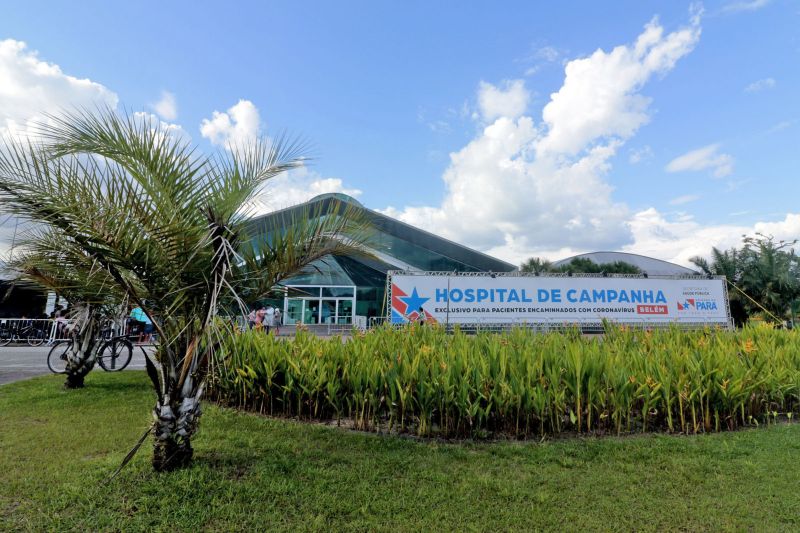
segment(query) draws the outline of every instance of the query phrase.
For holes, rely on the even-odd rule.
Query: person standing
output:
[[[154,329],[153,324],[149,316],[145,313],[141,307],[137,306],[131,312],[129,317],[137,323],[141,324],[138,342],[143,343],[149,342],[151,336]]]
[[[256,315],[257,313],[257,309],[253,308],[248,315],[247,319],[248,321],[248,329],[251,330],[255,328],[257,323],[257,319]]]
[[[270,305],[266,308],[265,321],[265,326],[266,332],[268,335],[270,331],[274,326],[274,308]]]
[[[274,313],[274,322],[275,332],[276,336],[280,334],[280,328],[282,321],[282,314],[279,308],[275,308]]]
[[[255,329],[261,329],[265,327],[265,323],[266,309],[263,305],[256,312],[255,319],[256,317],[256,322]]]

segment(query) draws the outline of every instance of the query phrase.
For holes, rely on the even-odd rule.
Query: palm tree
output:
[[[800,294],[800,261],[791,247],[797,241],[775,241],[773,237],[757,234],[753,237],[743,237],[744,246],[740,249],[734,248],[724,251],[712,247],[711,261],[699,257],[691,258],[692,262],[708,275],[722,275],[733,285],[734,290],[728,291],[732,315],[737,325],[745,322],[750,314],[766,311],[771,318],[782,319]]]
[[[785,318],[793,301],[800,295],[800,278],[798,278],[798,266],[800,262],[792,247],[798,241],[775,241],[773,237],[757,233],[755,237],[748,237],[743,240],[745,244],[741,252],[744,263],[741,282],[745,291],[749,294],[774,316],[780,319]]]
[[[18,274],[17,283],[37,285],[65,297],[71,304],[71,322],[68,328],[70,339],[67,356],[65,388],[83,388],[85,376],[93,369],[96,362],[99,332],[102,318],[118,310],[123,299],[123,294],[96,260],[92,258],[75,245],[74,241],[47,228],[34,228],[21,243],[24,252],[12,256],[6,265],[12,271]]]
[[[724,251],[722,251],[712,246],[711,261],[699,256],[691,258],[690,261],[699,268],[704,273],[708,275],[719,275],[724,276],[733,283],[738,283],[741,277],[742,269],[742,264],[739,251],[735,248]]]
[[[733,248],[724,251],[712,246],[711,260],[698,256],[691,258],[690,261],[699,268],[701,272],[709,276],[724,276],[733,287],[740,287],[744,263],[739,249]],[[740,326],[747,322],[749,315],[748,311],[749,305],[738,290],[728,290],[729,309],[735,325]]]
[[[13,214],[46,226],[97,264],[125,297],[142,308],[152,321],[160,341],[153,357],[147,357],[147,370],[157,393],[153,427],[154,441],[153,468],[164,471],[188,464],[193,454],[191,440],[196,431],[210,361],[226,325],[217,318],[220,307],[243,307],[240,292],[261,290],[322,256],[360,249],[363,225],[349,205],[325,217],[294,219],[285,228],[275,228],[266,241],[257,242],[246,231],[254,200],[267,180],[304,163],[302,144],[285,140],[261,141],[211,157],[202,156],[188,142],[173,136],[156,122],[133,115],[120,116],[108,108],[49,117],[49,124],[40,126],[41,144],[8,141],[0,151],[0,207]]]

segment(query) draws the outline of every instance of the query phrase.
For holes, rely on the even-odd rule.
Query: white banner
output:
[[[494,276],[468,276],[437,274],[390,274],[390,318],[393,323],[420,321],[420,314],[424,314],[427,321],[445,324],[562,323],[595,323],[604,319],[621,323],[673,322],[677,323],[729,325],[729,311],[724,279],[687,278],[677,279],[653,278]]]

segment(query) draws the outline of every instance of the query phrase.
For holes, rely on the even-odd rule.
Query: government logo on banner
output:
[[[413,288],[410,295],[401,290],[396,284],[392,284],[391,319],[391,323],[399,323],[418,322],[420,318],[420,307],[425,316],[425,322],[436,323],[436,319],[423,307],[430,299],[419,295],[416,287]]]
[[[716,302],[712,300],[699,300],[689,298],[691,299],[685,299],[684,302],[678,302],[677,305],[679,311],[716,311],[718,308]]]

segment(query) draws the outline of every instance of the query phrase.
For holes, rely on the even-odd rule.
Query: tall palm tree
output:
[[[743,257],[738,249],[721,250],[712,246],[710,261],[703,257],[697,256],[690,259],[693,264],[699,268],[702,273],[711,276],[724,276],[733,287],[740,287],[744,264]],[[728,296],[730,312],[735,325],[740,326],[747,322],[749,315],[748,310],[749,304],[738,290],[728,290]]]
[[[348,205],[324,217],[293,219],[285,228],[275,228],[266,241],[258,242],[246,231],[254,200],[268,180],[303,163],[303,145],[285,140],[261,141],[210,157],[200,155],[189,143],[170,134],[153,121],[132,115],[121,116],[109,109],[75,112],[56,117],[40,127],[41,144],[8,141],[0,149],[0,207],[13,214],[46,226],[99,265],[118,290],[150,316],[160,341],[153,357],[147,359],[147,370],[157,393],[153,427],[154,441],[153,468],[166,471],[189,463],[193,454],[191,443],[200,417],[200,405],[210,362],[225,324],[217,318],[218,310],[235,302],[242,308],[241,292],[258,291],[323,256],[360,249],[363,225]]]
[[[704,273],[708,275],[720,275],[725,276],[731,283],[738,283],[741,278],[743,262],[739,252],[735,247],[724,251],[712,246],[711,261],[699,256],[691,258],[690,261],[699,268]]]
[[[692,262],[708,275],[723,275],[736,289],[728,292],[732,315],[737,324],[744,323],[750,314],[767,311],[770,318],[782,319],[790,309],[793,303],[800,295],[800,262],[792,247],[796,242],[775,241],[773,237],[757,234],[753,237],[743,237],[744,246],[740,249],[734,248],[724,251],[712,247],[711,261],[699,257],[691,258]]]
[[[745,290],[774,316],[780,319],[785,318],[793,301],[800,295],[800,280],[798,276],[798,266],[800,262],[792,247],[798,241],[775,241],[773,237],[759,234],[754,237],[748,237],[743,240],[745,244],[741,252],[744,264],[741,281]]]

